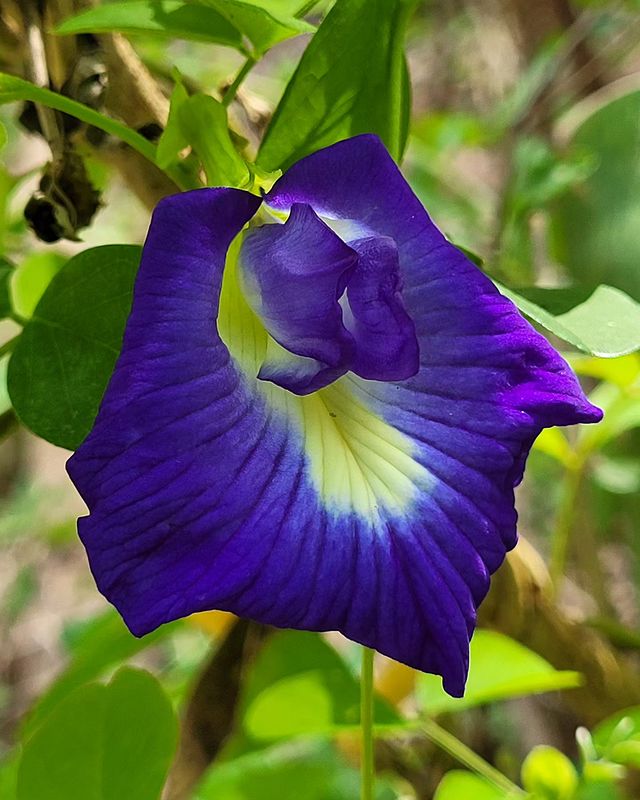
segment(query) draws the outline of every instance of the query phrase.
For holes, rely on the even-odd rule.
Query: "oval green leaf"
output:
[[[125,323],[130,309],[134,279],[140,255],[140,247],[124,245],[108,245],[87,250],[71,259],[52,280],[36,307],[19,340],[10,361],[8,375],[9,394],[17,414],[24,424],[39,436],[61,447],[75,449],[89,432],[120,349]]]

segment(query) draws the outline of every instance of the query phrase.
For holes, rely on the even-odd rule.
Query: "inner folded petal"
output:
[[[355,340],[343,323],[340,299],[357,263],[357,253],[348,246],[305,204],[294,204],[285,224],[269,224],[251,230],[245,235],[239,259],[241,281],[247,301],[275,342],[290,353],[316,361],[318,374],[326,371],[326,378],[318,382],[313,379],[313,361],[305,361],[303,383],[308,384],[311,379],[315,389],[325,385],[348,369],[355,351]],[[278,382],[278,370],[267,364],[261,377]],[[287,386],[292,391],[297,391],[295,380]]]
[[[348,303],[345,307],[345,324],[354,337],[357,347],[351,370],[365,379],[389,381],[408,379],[419,371],[419,347],[414,324],[407,312],[402,300],[398,251],[394,240],[384,235],[355,240],[348,244],[358,253],[358,264],[349,282],[346,294]]]

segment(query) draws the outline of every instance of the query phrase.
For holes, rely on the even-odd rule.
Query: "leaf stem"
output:
[[[20,337],[22,333],[19,333],[1,345],[0,346],[0,358],[4,356],[8,353],[12,352]]]
[[[361,800],[373,800],[374,790],[374,750],[373,727],[373,682],[374,650],[363,647],[362,656],[362,668],[360,685],[361,689],[361,729],[362,743],[361,766]]]
[[[576,503],[583,477],[583,463],[580,461],[568,468],[564,478],[561,490],[562,494],[555,527],[552,538],[549,568],[552,587],[557,591],[564,573],[573,526]]]
[[[228,107],[235,97],[240,86],[253,67],[254,67],[257,61],[253,56],[249,56],[226,91],[222,99],[222,105]]]
[[[523,790],[453,735],[444,729],[431,719],[425,719],[422,724],[422,729],[425,735],[435,744],[448,753],[459,762],[488,781],[501,791],[505,792],[509,797],[518,798],[523,798],[527,795]]]

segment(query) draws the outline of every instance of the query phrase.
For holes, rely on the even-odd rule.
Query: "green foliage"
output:
[[[250,739],[265,741],[304,735],[324,735],[359,726],[360,704],[358,681],[335,651],[321,638],[309,633],[294,631],[282,631],[273,636],[260,654],[245,685],[245,692],[241,702],[241,710],[244,730]],[[398,724],[402,726],[401,718],[383,701],[378,699],[375,706],[375,722],[381,726]]]
[[[56,29],[57,34],[73,35],[83,33],[93,33],[110,32],[160,34],[170,37],[217,43],[244,50],[241,32],[215,10],[204,5],[180,2],[180,0],[127,0],[123,2],[114,2],[92,8],[62,22]]]
[[[415,4],[414,0],[338,0],[305,52],[293,77],[287,87],[264,138],[258,157],[258,164],[267,170],[284,169],[295,161],[319,148],[359,133],[378,133],[396,160],[401,159],[407,135],[409,108],[409,86],[403,49],[405,27]]]
[[[88,684],[75,690],[58,705],[24,744],[18,775],[17,800],[155,800],[159,797],[177,741],[177,723],[174,712],[159,683],[148,673],[123,667],[108,685]]]
[[[468,772],[460,770],[453,770],[447,773],[439,784],[433,800],[508,800],[509,796],[502,790],[495,787],[485,779]]]
[[[337,753],[334,747],[325,741],[305,739],[282,743],[214,766],[208,773],[196,792],[193,800],[351,800],[357,796],[359,781],[357,770],[347,765]],[[397,795],[380,780],[375,796],[377,800],[391,800]]]
[[[545,746],[538,746],[531,751],[525,760],[522,767],[522,779],[524,787],[534,796],[535,800],[573,800],[578,786],[578,775],[572,762],[562,753],[553,747]]]
[[[154,161],[155,157],[155,148],[149,141],[132,129],[112,118],[100,113],[85,105],[55,92],[37,86],[20,78],[0,72],[0,104],[10,103],[18,101],[31,101],[35,103],[39,103],[67,114],[80,120],[120,139],[149,160]]]
[[[554,241],[559,260],[576,280],[591,286],[604,282],[620,288],[640,301],[640,243],[638,235],[640,228],[640,162],[638,158],[638,137],[640,129],[640,91],[635,91],[610,101],[589,115],[576,130],[572,140],[573,145],[593,154],[597,161],[597,167],[586,183],[558,201],[553,215]]]
[[[500,291],[512,300],[524,314],[561,339],[573,345],[583,352],[603,358],[613,358],[640,350],[640,305],[623,292],[610,286],[601,285],[594,290],[575,287],[564,289],[544,289],[535,287],[513,290],[497,284]]]
[[[525,695],[570,688],[580,685],[580,675],[574,672],[557,671],[542,658],[518,643],[501,634],[487,630],[477,630],[471,642],[470,655],[470,671],[465,696],[461,698],[452,698],[442,690],[440,679],[433,675],[419,674],[417,686],[417,695],[422,707],[432,716],[444,712],[458,711]],[[496,664],[500,664],[500,669],[496,669]]]
[[[313,27],[291,15],[276,11],[275,4],[271,8],[259,3],[236,0],[207,0],[201,3],[183,2],[179,0],[128,0],[124,2],[114,2],[92,8],[66,20],[57,27],[57,34],[98,33],[116,31],[126,33],[160,34],[168,37],[216,43],[229,46],[246,53],[245,40],[252,42],[252,52],[263,53],[275,44],[298,34],[312,31]]]
[[[59,446],[74,449],[89,432],[121,346],[124,327],[131,303],[133,284],[141,250],[136,246],[109,245],[87,250],[71,259],[52,280],[36,307],[33,316],[26,325],[11,358],[8,376],[9,393],[18,416],[35,433]]]
[[[55,275],[60,271],[66,260],[62,255],[54,251],[44,251],[29,254],[10,275],[10,309],[23,319],[30,319],[41,297]]]
[[[211,96],[201,94],[197,94],[180,101],[176,111],[178,126],[184,138],[191,146],[201,161],[207,176],[209,186],[219,186],[245,187],[250,179],[249,169],[235,148],[229,132],[225,107]]]
[[[166,625],[141,639],[133,636],[128,630],[117,613],[111,609],[85,623],[82,632],[78,635],[73,651],[66,667],[41,696],[23,724],[22,728],[23,738],[28,738],[57,705],[72,692],[86,682],[99,678],[110,668],[124,662],[141,651],[155,644],[173,632],[179,624]]]

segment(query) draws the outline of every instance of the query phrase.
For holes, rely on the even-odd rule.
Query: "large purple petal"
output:
[[[442,648],[438,656],[452,690],[467,668],[466,634],[472,634],[476,608],[488,590],[489,577],[516,542],[516,518],[513,488],[521,479],[526,457],[542,427],[599,421],[602,413],[588,402],[568,365],[522,317],[511,302],[499,294],[490,280],[440,234],[377,137],[364,135],[338,143],[298,162],[279,180],[265,199],[272,207],[285,212],[292,203],[307,202],[349,243],[370,236],[390,236],[398,245],[404,304],[416,327],[420,348],[420,371],[413,379],[393,383],[367,382],[350,377],[351,392],[379,416],[415,443],[414,457],[436,479],[432,491],[422,492],[419,507],[403,535],[389,532],[407,588]]]
[[[470,605],[464,593],[458,598],[450,588],[465,588],[454,567],[470,548],[458,548],[449,561],[430,557],[417,533],[415,518],[402,509],[429,509],[422,491],[431,485],[431,476],[412,459],[407,440],[367,410],[340,381],[312,397],[298,397],[254,378],[253,365],[263,359],[266,337],[233,289],[234,274],[227,269],[218,324],[230,343],[240,331],[234,361],[216,326],[225,252],[233,237],[258,206],[256,198],[238,191],[207,189],[164,199],[156,209],[144,251],[121,354],[91,433],[68,463],[68,471],[91,511],[78,524],[98,586],[138,636],[165,622],[200,610],[219,608],[283,627],[343,631],[347,636],[421,669],[444,674],[447,690],[460,694],[465,678],[464,644],[468,633],[465,620],[450,610]],[[449,548],[443,528],[440,547]]]

